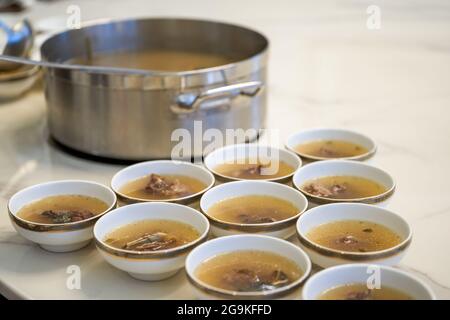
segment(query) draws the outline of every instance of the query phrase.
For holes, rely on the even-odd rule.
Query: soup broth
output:
[[[187,224],[181,222],[170,220],[141,220],[118,228],[108,234],[105,238],[104,242],[115,248],[136,251],[154,251],[170,249],[184,245],[197,239],[200,235],[198,231],[193,227]]]
[[[350,284],[338,286],[325,291],[319,297],[320,300],[413,300],[413,298],[407,294],[399,290],[388,287],[383,286],[378,289],[368,289],[367,284],[361,284],[358,283],[354,284]]]
[[[196,270],[196,276],[202,281],[214,287],[226,290],[244,292],[266,291],[275,289],[286,286],[300,278],[304,272],[293,262],[289,259],[273,253],[262,251],[244,250],[235,252],[221,254],[211,258],[202,263]]]
[[[374,181],[365,178],[354,176],[327,176],[308,181],[303,185],[302,190],[307,193],[316,196],[333,199],[354,199],[370,197],[379,195],[387,191],[385,187]]]
[[[267,161],[262,162],[252,159],[246,159],[245,161],[241,161],[238,163],[228,163],[220,164],[213,169],[218,173],[224,176],[229,177],[241,179],[270,179],[283,177],[291,174],[295,171],[293,167],[289,165],[282,161],[277,162],[279,163],[265,162]]]
[[[300,144],[295,147],[296,151],[304,155],[321,158],[343,158],[359,156],[368,152],[368,149],[358,144],[346,141],[340,140],[317,140]]]
[[[383,250],[391,248],[401,243],[402,238],[390,229],[382,225],[367,221],[345,220],[341,220],[320,225],[314,228],[307,234],[307,238],[311,241],[325,247],[341,251],[352,252],[371,252]]]
[[[152,50],[147,50],[128,52],[115,52],[94,54],[92,57],[79,57],[68,60],[67,63],[93,66],[114,67],[137,69],[172,72],[193,70],[214,67],[231,63],[235,60],[222,54],[183,51],[173,50],[154,49]]]
[[[207,186],[199,180],[191,177],[179,175],[162,175],[152,174],[125,184],[119,191],[125,195],[130,197],[147,200],[163,200],[180,198],[192,195],[204,190]]]
[[[213,205],[208,211],[209,215],[219,220],[231,223],[248,224],[270,223],[287,219],[296,215],[300,211],[291,202],[271,196],[250,195],[250,196],[235,197],[233,198],[223,200]]]
[[[51,196],[33,202],[21,208],[17,214],[17,216],[25,220],[36,223],[51,224],[58,224],[76,222],[91,218],[92,217],[106,211],[109,206],[103,201],[93,197],[82,195],[60,195],[56,196]]]

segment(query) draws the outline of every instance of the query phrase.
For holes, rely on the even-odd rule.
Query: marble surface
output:
[[[271,41],[269,80],[269,128],[278,130],[281,145],[288,134],[305,127],[326,126],[350,128],[364,132],[375,139],[380,146],[374,162],[388,171],[396,178],[398,189],[389,207],[410,221],[414,231],[412,246],[399,267],[410,271],[426,281],[440,298],[450,299],[450,232],[450,145],[449,141],[450,99],[450,2],[443,0],[358,1],[354,0],[317,1],[298,0],[273,2],[257,1],[211,1],[207,0],[185,1],[127,1],[105,1],[60,1],[49,4],[37,3],[24,14],[34,21],[51,16],[65,16],[67,5],[75,3],[80,6],[83,20],[108,17],[117,18],[136,16],[182,16],[222,20],[250,26],[265,33]],[[93,245],[74,253],[60,254],[48,253],[23,239],[13,230],[5,210],[8,197],[22,188],[36,183],[58,179],[88,179],[107,184],[112,176],[121,166],[104,164],[68,155],[49,143],[45,117],[45,104],[43,93],[37,88],[19,100],[0,103],[0,293],[11,298],[50,299],[100,299],[104,298],[145,299],[193,298],[183,272],[168,280],[155,283],[140,282],[109,266],[97,253]],[[369,30],[366,25],[368,5],[377,4],[381,10],[381,30]],[[81,289],[69,290],[66,285],[69,265],[79,265],[82,273]],[[0,18],[16,19],[2,14]]]

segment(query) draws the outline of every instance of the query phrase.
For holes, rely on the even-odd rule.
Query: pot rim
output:
[[[166,89],[174,87],[199,87],[207,85],[214,85],[234,82],[247,75],[258,71],[266,66],[269,41],[266,36],[257,31],[240,25],[218,21],[199,19],[188,19],[180,17],[162,17],[156,18],[138,17],[130,19],[101,19],[89,21],[82,25],[80,29],[66,30],[57,33],[45,40],[41,47],[41,56],[44,61],[53,62],[48,57],[49,48],[56,38],[69,33],[74,33],[91,28],[107,25],[125,24],[134,22],[136,23],[148,21],[177,21],[206,23],[231,27],[252,33],[263,42],[262,48],[254,54],[242,59],[222,65],[200,69],[181,71],[161,71],[126,68],[91,66],[72,64],[62,64],[60,68],[43,68],[59,78],[64,78],[68,81],[82,84],[130,89],[134,88],[147,89]],[[110,81],[105,82],[104,77],[110,77],[114,76],[123,81]],[[218,76],[211,77],[212,72]]]

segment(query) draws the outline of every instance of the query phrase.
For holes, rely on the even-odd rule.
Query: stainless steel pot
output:
[[[178,19],[143,19],[102,23],[60,33],[48,39],[41,48],[42,60],[53,63],[64,63],[70,59],[94,53],[154,49],[172,49],[231,55],[236,58],[236,62],[211,68],[178,72],[163,72],[99,67],[73,66],[66,68],[44,67],[45,90],[48,109],[48,121],[51,134],[57,141],[71,148],[88,154],[118,159],[137,160],[171,157],[172,148],[180,142],[171,140],[172,131],[179,128],[187,129],[197,143],[202,133],[197,132],[194,137],[194,121],[201,121],[202,131],[215,127],[225,134],[225,129],[260,129],[264,127],[266,115],[266,96],[265,92],[268,40],[257,32],[234,25],[205,21]],[[191,156],[201,156],[202,151],[197,148]],[[257,137],[254,133],[246,139],[251,141]]]

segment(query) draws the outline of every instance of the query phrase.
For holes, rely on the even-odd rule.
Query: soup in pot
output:
[[[79,57],[68,60],[66,63],[83,65],[96,66],[126,68],[172,72],[184,71],[201,69],[219,66],[234,62],[234,59],[221,54],[175,50],[163,49],[146,50],[127,52],[120,52],[98,53],[91,56],[93,57]]]

